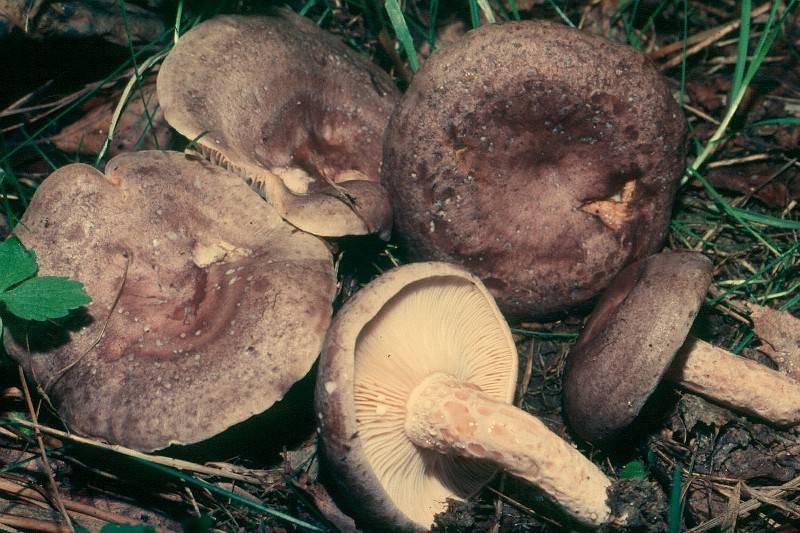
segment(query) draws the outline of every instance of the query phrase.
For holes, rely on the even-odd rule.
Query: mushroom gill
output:
[[[366,455],[375,473],[395,504],[421,525],[429,525],[435,513],[442,511],[446,498],[466,498],[476,492],[494,473],[497,468],[483,462],[465,461],[429,450],[419,450],[405,434],[406,403],[411,393],[428,374],[442,372],[474,385],[501,403],[509,401],[515,384],[516,350],[507,340],[489,301],[472,283],[457,277],[440,276],[418,281],[406,287],[385,304],[359,335],[355,355],[354,405]],[[394,376],[393,380],[385,380],[386,375]]]

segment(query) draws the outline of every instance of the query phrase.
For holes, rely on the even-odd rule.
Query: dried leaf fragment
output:
[[[796,379],[800,379],[800,320],[788,312],[754,304],[748,304],[750,309],[755,332],[762,342],[758,349],[772,359],[778,366],[780,370]]]

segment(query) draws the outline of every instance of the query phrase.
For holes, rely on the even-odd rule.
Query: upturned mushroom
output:
[[[381,530],[428,530],[436,514],[445,510],[448,498],[463,499],[477,492],[501,468],[534,484],[582,524],[596,526],[609,519],[610,513],[606,500],[610,481],[596,466],[536,418],[510,404],[516,383],[517,351],[509,329],[492,298],[479,279],[459,267],[441,263],[410,264],[383,274],[352,297],[337,314],[326,338],[320,360],[315,401],[319,419],[320,449],[331,480],[350,512],[357,515],[359,526]]]
[[[317,356],[330,320],[336,283],[330,253],[321,239],[294,229],[236,175],[205,162],[190,160],[182,153],[150,151],[119,155],[108,163],[104,175],[88,165],[74,164],[58,169],[40,185],[14,234],[28,247],[38,252],[41,273],[60,272],[83,282],[93,299],[83,328],[51,337],[14,330],[3,335],[6,349],[51,398],[68,427],[78,433],[146,451],[204,440],[270,407],[309,371]]]
[[[685,120],[667,85],[649,60],[637,51],[556,23],[526,21],[487,25],[468,32],[461,40],[433,53],[414,79],[392,116],[385,141],[383,179],[392,194],[396,232],[416,259],[459,263],[482,279],[508,317],[539,317],[556,313],[595,297],[622,267],[661,248],[677,183],[685,164]]]
[[[634,420],[660,381],[666,379],[728,407],[783,426],[800,424],[800,382],[756,362],[739,356],[688,335],[711,281],[712,263],[698,252],[667,251],[635,262],[620,272],[602,296],[568,358],[564,379],[564,409],[576,433],[590,441],[607,440],[616,436]]]
[[[385,189],[378,183],[384,130],[398,93],[388,75],[308,20],[284,9],[275,17],[219,16],[200,24],[183,35],[162,64],[157,83],[159,99],[168,122],[208,159],[237,173],[261,193],[287,221],[301,229],[322,237],[374,233],[387,237],[391,226],[391,210]]]

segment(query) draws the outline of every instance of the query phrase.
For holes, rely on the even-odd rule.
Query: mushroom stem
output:
[[[526,480],[540,488],[570,515],[583,524],[597,527],[610,519],[610,510],[607,504],[607,489],[612,482],[595,465],[564,440],[551,431],[538,419],[514,406],[497,402],[473,385],[446,374],[436,373],[423,380],[412,392],[407,403],[405,430],[412,442],[421,447],[468,458],[492,461],[510,473]]]
[[[689,337],[667,373],[668,379],[695,393],[708,397],[735,410],[743,411],[779,425],[788,426],[800,423],[800,383],[790,377],[756,362],[736,355],[697,339]]]

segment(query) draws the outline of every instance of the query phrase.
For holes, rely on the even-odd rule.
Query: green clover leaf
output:
[[[22,319],[42,321],[66,316],[71,310],[90,303],[91,299],[80,282],[57,276],[36,277],[37,266],[35,253],[26,249],[16,237],[11,237],[0,244],[0,301],[8,312]]]

